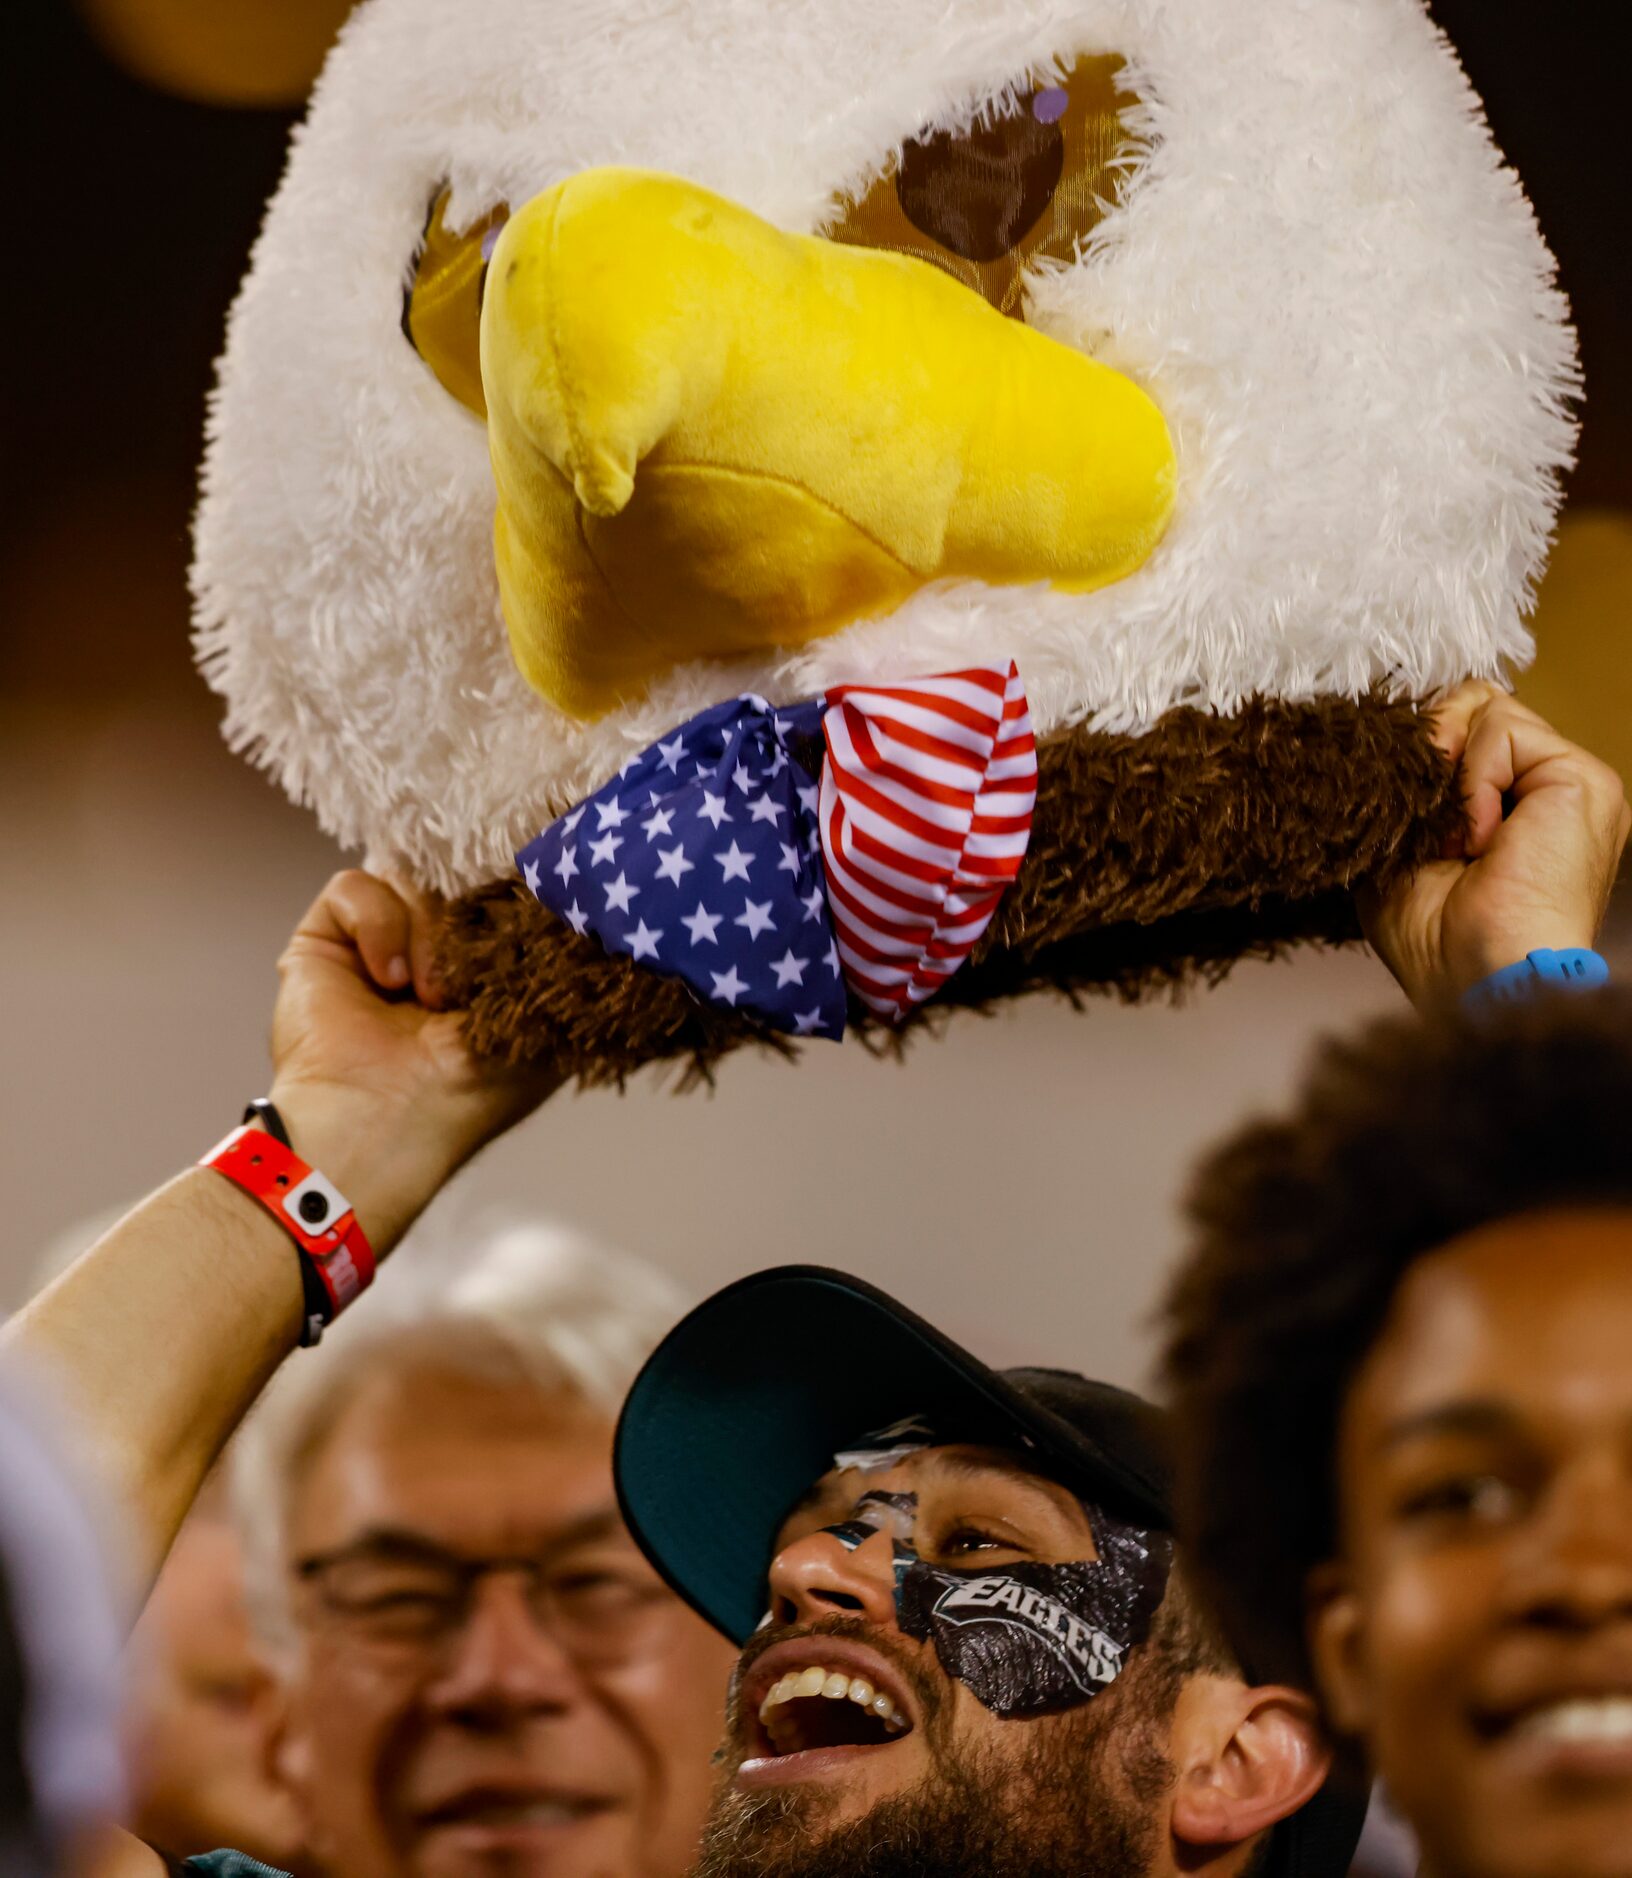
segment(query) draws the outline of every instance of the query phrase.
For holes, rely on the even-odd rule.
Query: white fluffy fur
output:
[[[508,870],[512,848],[647,742],[707,703],[746,687],[786,700],[840,679],[920,673],[996,656],[1019,659],[1038,725],[1144,729],[1178,702],[1231,710],[1250,694],[1357,696],[1378,682],[1413,697],[1528,656],[1524,621],[1572,444],[1573,343],[1548,256],[1516,178],[1500,164],[1470,87],[1415,0],[526,0],[368,0],[331,54],[232,315],[212,413],[194,572],[201,662],[228,702],[227,735],[276,772],[340,840],[450,890]],[[1180,502],[1167,538],[1134,577],[1089,596],[949,582],[792,656],[676,670],[638,704],[590,726],[566,720],[528,691],[511,664],[497,601],[490,536],[494,500],[482,427],[446,394],[399,333],[400,290],[434,188],[451,178],[456,224],[592,164],[623,162],[681,173],[794,230],[816,226],[836,189],[859,182],[924,124],[966,121],[1006,87],[1090,49],[1124,52],[1146,102],[1150,153],[1083,259],[1034,283],[1032,323],[1133,375],[1163,407],[1178,445]]]

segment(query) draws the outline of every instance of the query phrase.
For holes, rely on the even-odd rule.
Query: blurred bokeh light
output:
[[[1543,716],[1617,768],[1623,778],[1632,779],[1632,511],[1572,505],[1563,522],[1538,600],[1535,624],[1538,648],[1535,664],[1519,679],[1518,694]]]
[[[85,19],[105,53],[135,77],[163,91],[204,104],[259,107],[295,105],[304,99],[320,68],[324,54],[350,8],[350,0],[78,0]]]

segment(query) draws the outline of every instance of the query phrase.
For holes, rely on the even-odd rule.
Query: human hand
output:
[[[484,1143],[520,1119],[559,1085],[560,1077],[475,1063],[465,1045],[460,1014],[444,1010],[431,962],[439,903],[404,884],[352,869],[335,875],[302,919],[279,961],[281,984],[272,1027],[273,1100],[283,1114],[298,1154],[336,1183],[356,1209],[377,1254],[388,1248],[453,1172]]]
[[[1459,761],[1468,822],[1456,849],[1404,879],[1384,898],[1364,892],[1358,898],[1367,938],[1418,1007],[1456,998],[1489,974],[1539,949],[1591,948],[1600,927],[1632,821],[1623,784],[1615,771],[1565,739],[1515,698],[1484,681],[1468,681],[1448,694],[1434,712],[1434,740],[1453,762]]]

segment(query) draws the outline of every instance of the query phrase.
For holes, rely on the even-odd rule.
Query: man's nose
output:
[[[477,1587],[468,1619],[452,1641],[444,1663],[426,1690],[425,1701],[439,1716],[479,1728],[498,1729],[532,1715],[562,1711],[570,1705],[581,1684],[576,1663],[539,1623],[517,1578],[494,1575]]]
[[[881,1626],[895,1623],[894,1541],[886,1531],[874,1532],[852,1549],[831,1532],[823,1530],[787,1545],[774,1559],[769,1576],[773,1620],[778,1623],[810,1623],[839,1614],[854,1616]]]
[[[1556,1482],[1543,1518],[1535,1521],[1508,1577],[1509,1608],[1522,1620],[1558,1628],[1584,1629],[1619,1621],[1632,1621],[1632,1480],[1621,1465],[1610,1464],[1607,1460]]]

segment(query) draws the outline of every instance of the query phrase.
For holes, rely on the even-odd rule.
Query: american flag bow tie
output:
[[[887,686],[848,685],[780,711],[751,694],[711,707],[635,757],[610,783],[553,823],[516,854],[527,887],[579,934],[593,933],[605,948],[684,981],[701,997],[798,1036],[843,1037],[848,993],[885,1021],[896,1022],[944,986],[980,938],[1027,851],[1036,790],[1036,752],[1024,690],[1013,662]]]

